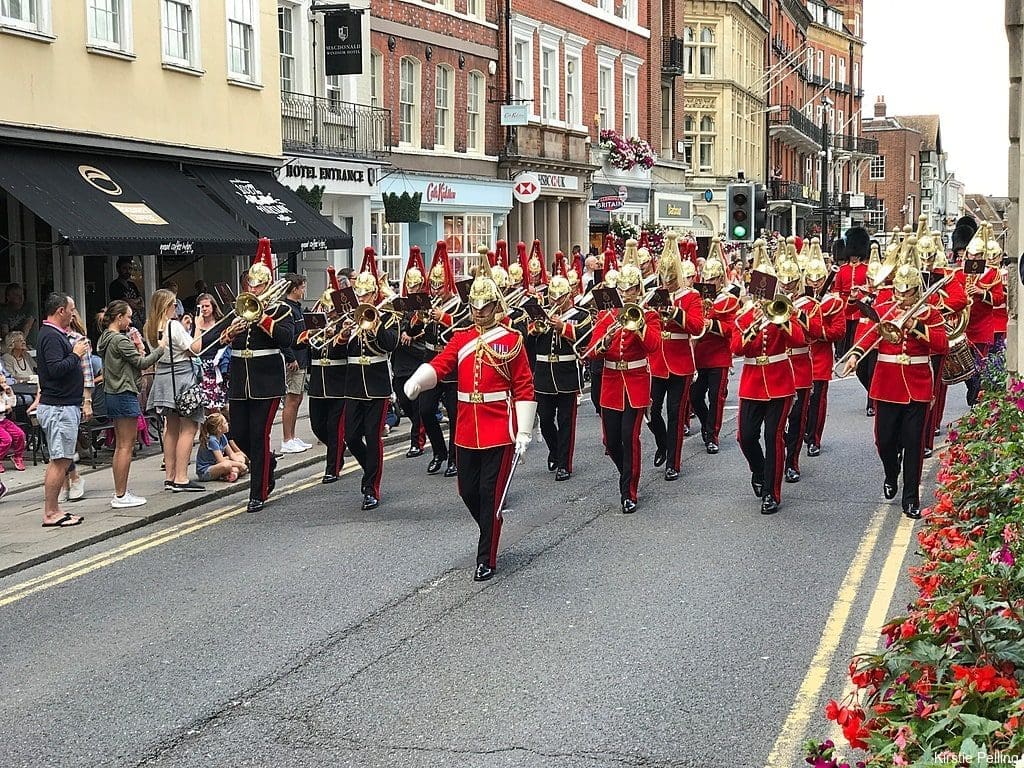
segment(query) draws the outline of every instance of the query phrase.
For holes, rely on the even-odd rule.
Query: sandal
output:
[[[43,522],[41,527],[70,527],[78,525],[85,521],[83,516],[75,516],[69,513],[65,513],[64,516],[57,521],[51,523]]]

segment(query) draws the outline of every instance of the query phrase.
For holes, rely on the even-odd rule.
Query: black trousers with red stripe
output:
[[[940,428],[944,411],[948,389],[948,385],[942,381],[942,372],[946,355],[933,355],[931,359],[933,372],[933,397],[928,414],[924,441],[925,447],[930,450],[934,448],[935,433]]]
[[[920,504],[920,484],[923,462],[924,432],[928,425],[928,402],[912,402],[905,404],[876,401],[875,432],[876,447],[884,468],[885,482],[895,485],[899,477],[902,463],[903,479],[902,501],[904,506],[913,503]]]
[[[374,398],[367,400],[347,399],[345,407],[345,420],[344,435],[345,445],[363,469],[361,484],[361,493],[380,497],[380,486],[383,464],[383,430],[389,398]]]
[[[270,433],[280,402],[280,397],[264,399],[230,399],[231,435],[242,451],[250,458],[250,499],[264,501],[268,498],[271,478],[276,467],[276,462],[270,449]]]
[[[590,368],[591,400],[597,413],[600,414],[601,409],[600,404],[601,384],[604,367],[604,359],[597,359],[590,362]]]
[[[445,460],[449,457],[449,447],[454,452],[454,433],[457,409],[457,383],[442,382],[432,389],[422,392],[417,398],[423,426],[435,457]],[[449,420],[449,435],[447,443],[442,429],[436,418],[438,407],[443,401]]]
[[[976,374],[967,381],[967,403],[970,408],[977,404],[980,395],[981,387],[981,369],[987,358],[990,347],[990,345],[979,343],[974,345],[975,355],[975,359],[978,366],[978,370]]]
[[[623,411],[602,407],[601,414],[604,442],[607,453],[613,461],[619,473],[620,500],[629,499],[636,503],[641,466],[640,453],[640,431],[642,424],[643,410],[632,408],[627,400]]]
[[[738,441],[753,477],[764,484],[766,492],[771,493],[776,501],[781,501],[782,480],[785,466],[785,419],[791,408],[793,396],[764,401],[740,399],[738,429]],[[762,428],[766,445],[762,448]]]
[[[325,475],[339,475],[344,465],[345,421],[344,415],[346,400],[342,398],[317,398],[309,397],[309,413],[311,427],[316,437],[327,446]]]
[[[811,388],[798,388],[788,417],[785,435],[786,455],[785,467],[800,471],[799,462],[803,439],[806,432],[810,405],[810,398]]]
[[[685,425],[692,377],[672,375],[666,378],[652,377],[651,395],[652,399],[649,428],[655,438],[657,448],[667,451],[667,466],[679,472],[680,467]],[[667,400],[667,421],[661,415]]]
[[[877,349],[870,352],[861,359],[856,369],[856,375],[866,392],[870,392],[871,384],[873,377],[878,355]],[[867,403],[869,406],[873,403],[868,396]]]
[[[419,407],[419,398],[411,400],[405,395],[404,386],[410,376],[397,376],[393,376],[393,389],[399,406],[411,423],[410,432],[410,447],[422,448],[424,444],[425,434],[422,428],[422,420]]]
[[[697,375],[690,388],[690,402],[692,411],[698,418],[706,441],[719,444],[719,436],[722,423],[724,407],[728,392],[728,368],[702,368],[697,370]]]
[[[476,561],[478,565],[485,565],[491,568],[495,567],[502,522],[500,504],[503,491],[508,480],[514,453],[514,445],[507,445],[484,449],[456,448],[456,455],[458,471],[457,477],[459,493],[478,526],[480,531]]]
[[[827,413],[829,381],[813,381],[809,399],[808,415],[804,437],[807,445],[815,445],[820,447]]]
[[[534,394],[538,405],[537,411],[541,432],[548,450],[549,456],[555,461],[556,467],[572,472],[577,412],[577,393],[569,393],[547,394],[538,392]]]

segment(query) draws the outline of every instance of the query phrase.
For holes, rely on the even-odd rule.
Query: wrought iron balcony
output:
[[[830,137],[831,146],[838,151],[844,151],[856,155],[873,156],[878,154],[878,141],[875,139],[866,138],[862,136],[842,135],[834,135]]]
[[[808,204],[816,201],[818,196],[816,191],[796,181],[792,181],[781,179],[771,179],[769,186],[772,201],[789,201]]]
[[[685,46],[682,38],[674,37],[670,37],[663,40],[663,48],[662,71],[663,75],[678,76],[684,74],[684,63]]]
[[[389,109],[284,91],[281,95],[282,141],[284,150],[326,155],[365,158],[380,158],[389,154],[392,148],[391,113]]]
[[[794,106],[785,106],[778,112],[769,115],[769,132],[773,137],[777,137],[786,144],[796,147],[806,152],[817,151],[821,146],[821,128]]]

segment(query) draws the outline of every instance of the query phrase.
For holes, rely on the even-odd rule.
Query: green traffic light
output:
[[[732,232],[734,239],[740,239],[745,238],[747,234],[747,228],[741,225],[735,225],[732,230]]]

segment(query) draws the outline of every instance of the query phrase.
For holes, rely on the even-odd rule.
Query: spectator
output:
[[[48,296],[44,308],[46,319],[39,333],[37,362],[39,371],[40,399],[36,414],[47,441],[50,457],[44,480],[44,509],[42,526],[47,527],[69,527],[83,523],[83,517],[61,512],[58,502],[58,495],[75,453],[85,399],[82,360],[87,358],[89,347],[88,339],[80,338],[72,344],[68,332],[75,309],[74,300],[65,293],[53,293]]]
[[[0,398],[0,474],[5,471],[3,459],[10,457],[15,468],[19,471],[25,471],[25,466],[23,457],[26,445],[26,437],[24,432],[13,420],[17,399],[11,387],[5,383],[2,387],[2,398]]]
[[[203,482],[210,482],[214,480],[223,480],[227,482],[234,482],[248,471],[248,458],[228,441],[227,434],[229,427],[228,420],[223,414],[215,413],[208,416],[200,430],[199,445],[196,462],[198,479]]]
[[[134,260],[129,256],[124,256],[117,259],[116,266],[118,277],[109,285],[108,292],[109,300],[119,299],[126,301],[133,310],[133,322],[137,327],[141,327],[145,320],[145,307],[141,291],[131,279]]]
[[[80,365],[83,377],[83,421],[91,421],[94,417],[94,400],[103,390],[97,390],[97,386],[102,384],[102,360],[93,354],[91,343],[85,333],[85,328],[76,308],[72,313],[68,334],[69,341],[74,344],[83,339],[87,345],[86,352],[81,359]],[[59,500],[74,502],[84,498],[85,483],[78,470],[77,463],[78,456],[77,451],[73,456],[73,461],[68,467],[64,485]],[[37,394],[36,405],[30,412],[35,412],[39,398]]]
[[[6,286],[4,306],[0,310],[0,336],[5,336],[11,332],[19,331],[24,334],[29,343],[35,343],[36,337],[36,312],[33,306],[25,301],[24,287],[17,283],[11,283]]]
[[[193,444],[199,424],[205,421],[204,408],[200,406],[187,413],[177,411],[176,397],[194,384],[196,379],[193,357],[202,347],[202,337],[193,338],[176,318],[176,298],[171,290],[161,289],[155,292],[151,300],[149,315],[144,327],[144,336],[151,346],[158,346],[165,351],[157,362],[153,385],[148,397],[148,408],[157,412],[165,418],[164,447],[165,489],[176,493],[204,491],[205,487],[188,480],[188,466]]]
[[[194,284],[194,293],[183,300],[184,311],[186,315],[194,316],[198,314],[198,303],[201,295],[209,293],[209,289],[206,282],[202,280],[197,280]]]
[[[134,341],[127,333],[132,321],[132,309],[124,300],[114,300],[105,308],[103,322],[105,329],[98,342],[98,348],[103,360],[103,386],[105,394],[107,416],[113,420],[116,441],[113,459],[114,494],[109,506],[115,508],[127,508],[145,505],[146,499],[128,492],[127,485],[130,465],[141,413],[139,399],[143,369],[153,365],[164,353],[159,347],[147,354],[141,339]]]
[[[226,345],[212,344],[201,354],[202,384],[208,412],[221,411],[227,408],[227,394],[225,378],[230,360],[230,350]],[[223,317],[219,307],[210,294],[204,293],[197,298],[197,315],[195,325],[197,334],[201,336],[215,326]]]
[[[584,263],[584,270],[581,278],[581,282],[584,292],[586,292],[593,288],[595,273],[600,267],[600,262],[596,255],[588,255]]]
[[[281,453],[299,453],[312,448],[312,444],[306,442],[296,437],[295,432],[298,410],[302,402],[305,386],[305,377],[309,362],[308,344],[297,342],[304,328],[303,310],[301,302],[305,297],[307,282],[304,276],[289,272],[285,277],[289,282],[289,290],[284,300],[291,310],[294,332],[291,347],[281,349],[286,361],[286,391],[284,407],[282,413],[282,436]]]
[[[6,351],[2,358],[3,367],[9,376],[13,377],[14,382],[21,383],[29,383],[36,380],[36,363],[32,356],[27,353],[28,348],[25,334],[21,331],[11,331],[4,340]]]
[[[163,288],[172,292],[175,298],[175,319],[181,322],[187,331],[191,334],[192,328],[192,318],[186,314],[183,303],[178,296],[179,291],[179,287],[176,281],[172,280],[168,280],[163,283]]]
[[[578,255],[582,259],[582,247],[578,244],[574,244],[572,248],[570,256],[570,263],[573,263]]]
[[[348,286],[354,279],[355,272],[352,267],[345,267],[337,271],[337,274],[339,278],[340,284],[343,288]]]

